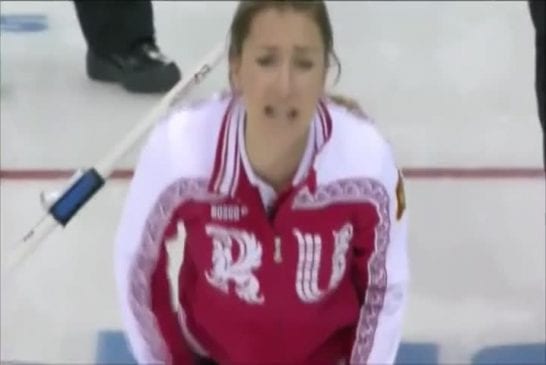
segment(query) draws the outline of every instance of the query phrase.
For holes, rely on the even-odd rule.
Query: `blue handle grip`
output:
[[[96,170],[92,168],[86,171],[55,203],[49,210],[50,213],[60,225],[65,226],[70,220],[79,210],[105,183],[104,179],[98,174]]]

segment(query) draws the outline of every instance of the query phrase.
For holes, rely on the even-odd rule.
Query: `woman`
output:
[[[369,121],[324,97],[325,80],[333,54],[333,37],[325,2],[241,2],[233,19],[229,54],[230,80],[235,93],[180,110],[156,126],[142,152],[128,195],[117,239],[117,276],[126,332],[134,354],[140,363],[194,364],[382,364],[393,363],[400,339],[407,281],[406,218],[402,179],[394,163],[390,147]],[[173,308],[168,279],[166,241],[176,235],[179,222],[186,230],[183,263],[179,272],[177,308]]]

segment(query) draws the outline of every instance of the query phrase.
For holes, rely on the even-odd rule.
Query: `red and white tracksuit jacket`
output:
[[[135,356],[140,364],[192,364],[194,354],[224,365],[291,364],[392,364],[400,342],[408,276],[406,244],[407,228],[402,178],[395,164],[390,147],[372,123],[325,99],[319,103],[309,136],[307,149],[291,188],[278,196],[252,172],[246,155],[243,136],[244,110],[237,98],[223,96],[176,111],[156,126],[142,150],[128,194],[116,240],[115,267],[125,330]],[[173,300],[168,278],[166,241],[175,237],[182,224],[186,232],[183,259],[177,279],[178,297]]]

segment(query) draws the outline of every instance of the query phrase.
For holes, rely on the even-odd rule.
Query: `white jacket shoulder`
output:
[[[326,104],[332,121],[332,133],[321,154],[320,161],[323,169],[329,172],[331,179],[359,177],[380,178],[385,168],[392,168],[394,164],[391,145],[381,133],[374,121],[368,118],[359,116],[343,107],[334,103],[330,102]]]

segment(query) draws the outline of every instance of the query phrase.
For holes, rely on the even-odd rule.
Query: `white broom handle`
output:
[[[150,111],[146,117],[140,122],[101,160],[92,168],[106,181],[113,171],[117,162],[154,126],[158,119],[165,115],[175,105],[196,85],[200,83],[223,59],[226,47],[224,41],[218,45],[201,61],[188,79],[182,80],[173,87],[162,99],[157,106]],[[28,231],[22,239],[8,248],[8,271],[13,270],[38,247],[39,243],[49,235],[54,229],[60,225],[48,211],[37,224]],[[60,201],[65,196],[67,190],[72,186],[70,182],[64,192],[56,201]],[[87,198],[82,205],[86,204],[89,198]]]
[[[143,120],[135,127],[113,148],[109,154],[96,164],[95,169],[104,179],[110,176],[116,164],[125,153],[130,150],[135,143],[151,129],[158,119],[184,96],[208,74],[223,58],[225,51],[225,43],[221,43],[214,48],[199,64],[197,68],[190,74],[190,78],[180,82],[172,88],[156,107],[152,109],[144,120]]]

